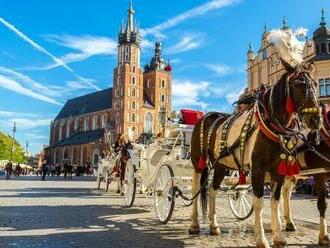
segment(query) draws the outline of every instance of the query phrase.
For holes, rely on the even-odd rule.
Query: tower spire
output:
[[[325,11],[322,7],[321,12],[321,19],[320,26],[326,26],[327,25],[325,19]]]
[[[132,0],[131,0],[129,6],[129,8],[127,12],[128,12],[127,25],[127,30],[132,31],[133,31],[134,21],[134,13],[135,13],[133,9],[133,5]]]

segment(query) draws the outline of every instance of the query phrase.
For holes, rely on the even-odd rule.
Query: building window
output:
[[[119,74],[117,81],[117,85],[120,85],[121,83],[121,76]]]
[[[92,122],[93,130],[96,130],[98,128],[97,121],[97,116],[94,116],[93,119],[93,124]]]
[[[320,97],[329,97],[330,95],[330,78],[326,78],[324,79],[319,79],[319,93]]]
[[[133,73],[136,73],[136,68],[137,67],[133,66]]]
[[[147,83],[147,88],[150,88],[150,80],[148,80]]]
[[[129,48],[127,45],[125,48],[125,62],[128,62],[129,60]]]
[[[132,85],[135,85],[135,77],[132,77]]]
[[[136,107],[135,101],[133,101],[132,104],[132,109],[135,109]]]
[[[134,88],[132,90],[132,95],[131,93],[132,97],[134,97],[136,96],[136,92]]]
[[[134,112],[132,115],[132,122],[135,122],[136,121]]]
[[[161,95],[161,102],[165,102],[165,96],[163,95]]]
[[[70,135],[70,125],[71,124],[67,123],[66,130],[66,137],[68,138]]]
[[[78,129],[79,121],[77,118],[74,122],[74,131],[76,131]]]
[[[321,45],[321,53],[326,53],[326,45],[327,44],[323,43]]]
[[[164,88],[165,88],[165,80],[162,80],[161,83],[161,87]]]
[[[265,60],[267,57],[267,49],[263,49],[262,52],[262,60]]]
[[[147,114],[146,112],[144,123],[144,132],[147,133],[151,133],[153,130],[153,118],[151,113],[149,111]]]
[[[88,129],[88,120],[86,119],[84,119],[84,131],[87,131]]]

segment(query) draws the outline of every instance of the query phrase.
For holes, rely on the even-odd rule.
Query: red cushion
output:
[[[196,125],[199,120],[204,116],[204,113],[200,111],[193,110],[187,109],[182,109],[181,111],[183,119],[183,124],[190,125]]]

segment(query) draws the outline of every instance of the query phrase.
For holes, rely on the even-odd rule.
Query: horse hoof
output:
[[[221,232],[220,229],[220,227],[211,227],[210,230],[210,234],[214,236],[219,236]]]
[[[322,246],[328,246],[330,244],[330,240],[329,235],[324,235],[324,236],[319,238],[319,245]]]
[[[295,225],[296,224],[291,223],[287,223],[286,226],[286,227],[285,231],[290,232],[295,232],[297,229]]]
[[[274,247],[277,248],[284,248],[286,245],[286,241],[284,240],[275,240],[274,243]]]
[[[259,243],[259,245],[258,243],[256,247],[259,248],[270,248],[269,244],[265,243],[267,244],[263,243]]]
[[[191,226],[188,231],[189,234],[191,235],[195,235],[200,233],[200,229],[199,226]]]

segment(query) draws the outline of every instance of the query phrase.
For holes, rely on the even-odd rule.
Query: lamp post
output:
[[[159,121],[162,126],[162,130],[163,136],[164,138],[165,132],[166,116],[167,113],[166,108],[167,107],[163,106],[161,108],[160,106],[159,117]]]
[[[17,131],[16,128],[16,122],[14,122],[13,132],[12,137],[11,152],[10,158],[11,156],[11,161],[13,161],[13,154],[14,144],[15,132]]]

